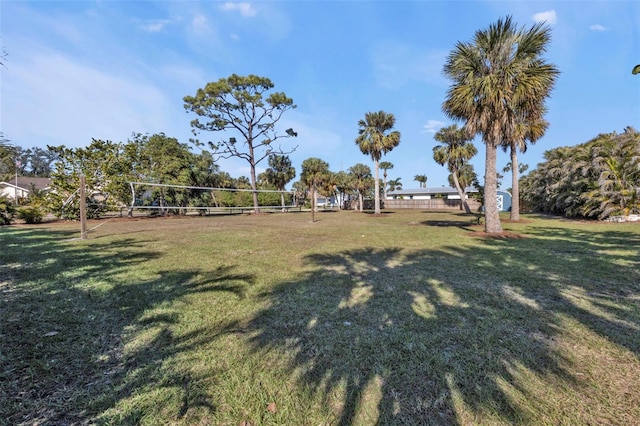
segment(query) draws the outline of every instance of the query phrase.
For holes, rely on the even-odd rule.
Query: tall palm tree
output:
[[[395,119],[394,115],[383,111],[378,112],[370,112],[365,114],[365,119],[358,122],[359,130],[359,135],[355,141],[363,154],[369,154],[374,162],[375,168],[375,187],[374,191],[375,203],[375,214],[380,214],[379,168],[379,161],[383,155],[390,151],[400,143],[400,131],[391,131],[395,124]]]
[[[301,180],[310,188],[311,196],[311,212],[312,222],[315,222],[315,211],[317,203],[317,196],[318,188],[321,187],[326,180],[329,173],[329,164],[320,159],[312,157],[303,161],[302,166]]]
[[[280,191],[281,203],[284,212],[285,205],[284,192],[286,185],[296,176],[296,172],[289,157],[285,155],[274,155],[276,154],[270,156],[268,160],[269,168],[266,169],[264,173],[267,182],[275,186]]]
[[[385,200],[387,197],[387,176],[388,178],[387,172],[388,170],[393,169],[394,165],[390,162],[386,161],[381,161],[379,165],[380,169],[384,170],[383,171],[383,193]]]
[[[451,118],[465,121],[464,127],[471,135],[480,134],[486,146],[485,167],[485,233],[496,233],[502,231],[497,204],[497,180],[496,165],[497,147],[523,137],[518,130],[518,122],[534,122],[543,118],[545,98],[550,94],[558,74],[557,68],[543,60],[542,56],[550,39],[550,28],[540,22],[527,29],[517,27],[511,16],[490,25],[488,29],[476,32],[472,43],[459,42],[447,58],[443,71],[453,82],[448,91],[446,99],[442,106],[443,111]]]
[[[461,208],[464,208],[466,213],[472,213],[466,198],[466,188],[471,182],[463,182],[467,185],[461,185],[461,173],[468,161],[477,154],[477,149],[473,143],[471,143],[471,139],[465,130],[458,128],[456,124],[442,128],[434,135],[434,139],[441,144],[433,147],[433,157],[436,162],[442,166],[446,165],[451,175],[455,187],[461,200]]]
[[[421,175],[415,175],[414,178],[415,181],[419,182],[420,186],[418,187],[422,188],[426,188],[426,184],[428,179],[427,175],[423,175],[425,174]]]

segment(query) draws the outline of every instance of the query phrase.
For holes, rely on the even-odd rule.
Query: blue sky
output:
[[[2,45],[8,54],[1,72],[0,128],[13,142],[25,148],[50,145],[86,146],[92,138],[124,142],[134,133],[163,133],[188,143],[192,116],[184,111],[182,98],[207,84],[232,74],[269,76],[276,88],[293,99],[298,108],[285,114],[280,129],[291,127],[300,135],[284,144],[298,147],[291,157],[299,174],[302,160],[317,156],[328,162],[332,171],[345,170],[357,163],[374,164],[356,147],[357,123],[366,112],[383,110],[395,114],[401,144],[383,158],[395,164],[388,177],[401,178],[405,189],[419,186],[413,176],[426,173],[429,187],[447,185],[447,170],[433,162],[434,132],[452,123],[440,110],[450,82],[441,75],[445,58],[458,41],[471,41],[475,32],[510,14],[519,25],[530,26],[543,19],[552,28],[552,39],[546,58],[562,72],[548,102],[550,127],[545,136],[519,158],[533,169],[548,148],[581,144],[601,133],[620,132],[628,125],[640,130],[640,75],[631,75],[632,67],[640,62],[640,1],[264,1],[256,2],[172,1],[4,1],[0,3]],[[220,167],[235,177],[248,174],[248,165],[238,159],[220,161]],[[477,138],[478,154],[472,162],[480,176],[484,173],[484,146]],[[507,154],[499,153],[498,168],[509,162]],[[220,134],[200,135],[201,140],[219,140]]]

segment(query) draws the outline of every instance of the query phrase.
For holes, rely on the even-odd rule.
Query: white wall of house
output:
[[[5,183],[1,183],[0,186],[0,195],[6,196],[8,199],[15,200],[16,194],[18,198],[25,198],[29,196],[29,191],[18,187],[16,192],[16,187],[17,186]]]

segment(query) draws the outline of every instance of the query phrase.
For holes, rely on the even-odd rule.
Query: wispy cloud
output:
[[[435,133],[447,123],[435,120],[428,120],[426,124],[424,125],[423,126],[423,133]]]
[[[22,145],[29,146],[38,144],[64,145],[71,147],[85,146],[94,138],[118,141],[124,140],[133,132],[147,132],[168,131],[165,123],[174,107],[162,91],[147,81],[128,75],[109,74],[98,68],[83,65],[61,54],[39,53],[20,64],[13,64],[4,77],[7,82],[6,95],[13,99],[20,99],[4,112],[8,130]],[[33,125],[35,118],[38,125]]]
[[[155,20],[141,25],[141,29],[145,31],[153,33],[162,31],[170,22],[170,20]]]
[[[545,22],[550,25],[553,25],[557,23],[557,18],[556,11],[554,10],[549,10],[551,11],[546,11],[537,13],[533,15],[533,20],[538,23],[541,22]]]
[[[590,26],[589,29],[593,31],[600,31],[598,32],[608,31],[609,28],[599,24],[594,24]]]
[[[251,3],[245,2],[227,2],[219,6],[220,10],[227,11],[237,11],[244,17],[253,17],[257,15],[257,10]]]
[[[195,33],[200,34],[206,33],[210,31],[210,28],[207,19],[204,15],[200,14],[197,14],[192,20],[192,28]]]

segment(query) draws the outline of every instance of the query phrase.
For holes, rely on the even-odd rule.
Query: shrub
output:
[[[14,216],[15,212],[15,208],[12,202],[5,196],[0,196],[0,225],[6,225],[10,224]]]
[[[43,217],[43,213],[38,207],[30,206],[25,206],[27,207],[22,207],[18,209],[18,217],[23,220],[28,224],[36,224],[42,222]]]

